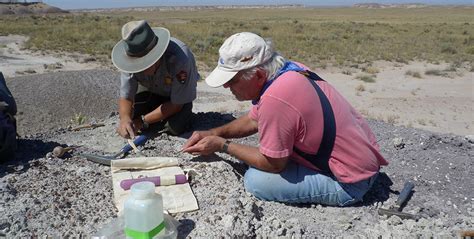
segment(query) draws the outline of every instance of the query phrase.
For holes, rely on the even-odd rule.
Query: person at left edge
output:
[[[115,67],[121,71],[121,82],[119,104],[119,115],[120,119],[117,131],[119,135],[125,138],[134,138],[139,131],[154,130],[167,132],[174,135],[182,134],[189,126],[192,117],[192,102],[196,97],[196,90],[197,82],[200,77],[197,70],[193,53],[183,42],[170,36],[169,30],[162,27],[150,27],[146,20],[127,22],[122,28],[122,38],[115,46],[112,51],[112,61]]]

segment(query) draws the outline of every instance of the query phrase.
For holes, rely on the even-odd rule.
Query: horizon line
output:
[[[389,4],[372,2],[374,3],[365,3],[343,4],[326,5],[308,4],[284,4],[280,3],[272,4],[233,4],[225,5],[227,4],[213,5],[212,4],[206,5],[153,5],[139,6],[141,5],[134,6],[112,7],[95,7],[87,8],[89,7],[79,8],[61,8],[68,10],[90,10],[113,9],[118,9],[141,8],[145,8],[149,7],[158,8],[180,8],[178,7],[186,8],[207,7],[211,8],[228,7],[270,7],[274,6],[285,7],[317,8],[318,7],[324,8],[353,7],[357,5],[366,5],[375,4],[383,6],[411,5],[434,6],[440,7],[445,6],[465,6],[470,7],[474,6],[474,4],[451,3],[441,4],[413,3],[393,3]]]

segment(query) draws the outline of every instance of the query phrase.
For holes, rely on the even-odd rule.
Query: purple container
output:
[[[126,179],[121,181],[120,184],[121,188],[125,190],[129,190],[134,183],[147,181],[155,184],[155,186],[164,186],[169,185],[182,184],[187,183],[187,179],[185,175],[183,174],[177,174],[179,175],[169,176],[163,176],[145,177],[133,179]]]

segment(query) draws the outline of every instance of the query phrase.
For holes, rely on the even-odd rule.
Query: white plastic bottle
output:
[[[165,223],[163,219],[163,204],[161,195],[155,193],[155,185],[151,182],[140,182],[132,185],[131,188],[131,193],[124,204],[125,234],[127,238],[136,239],[146,239],[157,238],[165,232]]]

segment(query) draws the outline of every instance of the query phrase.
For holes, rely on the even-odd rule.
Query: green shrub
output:
[[[421,74],[420,73],[416,71],[409,70],[407,71],[406,71],[405,75],[407,75],[417,78],[422,78]]]
[[[372,83],[376,82],[375,78],[373,76],[369,75],[359,75],[355,78],[364,82],[371,83]]]
[[[72,119],[70,120],[72,124],[81,125],[85,123],[86,121],[86,116],[81,113],[75,113]]]
[[[443,53],[456,54],[457,52],[457,50],[452,46],[448,45],[444,45],[441,49],[442,54]]]
[[[466,53],[469,54],[474,55],[474,46],[470,46],[472,47],[467,48]]]
[[[364,68],[363,71],[369,74],[374,74],[379,73],[379,69],[375,67],[371,66]]]
[[[436,69],[429,69],[431,70],[426,70],[425,73],[427,75],[432,75],[441,76],[442,74],[442,72],[440,70]]]
[[[418,72],[414,72],[412,76],[416,78],[422,78],[421,74]]]
[[[442,76],[447,76],[447,73],[437,69],[430,69],[426,71],[425,70],[425,75],[429,75]]]

